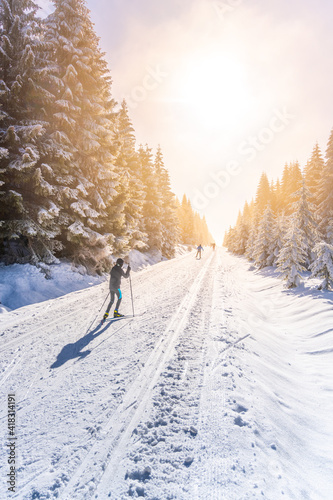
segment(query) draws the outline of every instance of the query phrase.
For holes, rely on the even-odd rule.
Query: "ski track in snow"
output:
[[[333,318],[332,301],[325,296],[313,296],[283,289],[281,282],[268,271],[254,272],[246,261],[220,250],[206,252],[200,262],[192,254],[153,266],[132,276],[136,311],[147,314],[98,327],[104,308],[93,321],[107,294],[106,283],[61,298],[25,307],[2,316],[4,327],[0,336],[0,388],[4,402],[9,391],[17,392],[17,408],[19,464],[17,493],[8,497],[22,500],[43,499],[77,500],[100,499],[124,500],[141,497],[151,500],[215,500],[280,499],[331,500],[333,488],[333,368]],[[1,450],[5,458],[6,407],[2,405],[0,412]],[[128,282],[124,281],[123,313],[131,314]],[[0,490],[5,491],[6,460],[0,459]]]

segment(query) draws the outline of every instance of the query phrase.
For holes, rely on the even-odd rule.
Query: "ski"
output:
[[[117,321],[117,320],[126,319],[132,318],[133,319],[137,317],[140,317],[146,313],[146,311],[140,314],[136,314],[135,316],[131,315],[126,315],[118,317],[113,317],[104,319],[104,318],[102,319],[100,324],[102,325],[106,322],[110,322],[109,323]]]
[[[123,316],[107,318],[104,320],[107,322],[111,322],[119,320],[124,319],[132,318],[134,316],[132,315],[125,315]]]
[[[143,316],[146,312],[146,311],[140,314],[130,315],[125,315],[120,317],[116,317],[108,318],[104,321],[108,321],[111,322],[115,320],[123,319],[134,318]]]

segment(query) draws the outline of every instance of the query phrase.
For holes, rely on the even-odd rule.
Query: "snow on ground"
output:
[[[205,500],[288,499],[331,500],[333,488],[333,311],[331,294],[308,289],[286,290],[272,270],[256,271],[243,259],[218,250],[206,250],[203,260],[196,260],[193,253],[143,269],[131,276],[137,317],[111,321],[99,327],[98,322],[107,290],[106,283],[1,315],[0,352],[0,380],[2,405],[0,409],[0,490],[6,495],[7,454],[7,394],[14,391],[17,403],[17,490],[0,498],[79,500],[83,499],[120,500],[143,497],[150,500]],[[131,314],[129,283],[124,281],[122,311]]]
[[[87,275],[84,266],[76,267],[67,262],[63,261],[61,263],[49,265],[41,265],[39,269],[35,266],[28,264],[21,265],[17,264],[6,266],[0,263],[0,314],[4,312],[22,307],[31,304],[59,297],[74,291],[76,291],[101,283],[107,279],[109,275],[101,276],[103,277]],[[143,253],[133,249],[128,256],[133,272],[155,264],[163,260],[162,256],[160,252],[149,252]],[[176,249],[176,257],[180,256],[188,252],[188,247],[184,245],[178,245]]]
[[[58,263],[40,268],[30,264],[15,264],[7,266],[0,264],[0,299],[2,304],[8,308],[13,310],[31,304],[36,303],[58,297],[105,281],[106,277],[93,276],[87,275],[84,268],[76,268],[69,263],[65,262]]]
[[[144,253],[137,250],[130,250],[129,256],[128,260],[133,271],[137,271],[158,263],[167,259],[163,257],[160,251],[152,251]],[[176,258],[184,255],[188,253],[191,248],[187,245],[178,244],[175,250],[175,256]]]

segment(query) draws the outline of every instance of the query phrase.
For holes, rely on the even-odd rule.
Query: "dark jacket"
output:
[[[116,264],[112,269],[110,273],[111,278],[110,279],[110,291],[116,291],[120,289],[121,281],[121,277],[123,277],[128,278],[131,269],[130,266],[127,267],[126,274],[120,266]]]

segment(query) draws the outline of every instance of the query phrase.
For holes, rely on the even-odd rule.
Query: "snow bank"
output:
[[[190,251],[192,251],[194,247],[193,247],[190,245],[177,245],[175,252],[175,256],[178,257],[182,256],[189,252]]]
[[[143,253],[137,250],[132,250],[129,254],[129,259],[130,265],[133,271],[137,271],[160,262],[167,259],[163,257],[160,251],[155,251]]]
[[[95,276],[91,276],[83,274],[83,270],[75,268],[69,262],[60,262],[62,263],[47,266],[50,274],[46,275],[42,270],[30,264],[15,264],[8,266],[0,265],[0,298],[3,308],[2,312],[22,307],[31,304],[59,297],[68,293],[72,292],[98,284],[105,280],[105,277]],[[50,279],[45,279],[47,275]]]
[[[9,308],[0,303],[0,314],[7,312],[11,311],[10,310]]]
[[[130,265],[133,271],[137,271],[158,263],[164,261],[169,260],[162,256],[161,251],[155,251],[147,252],[143,253],[137,250],[132,250],[129,254],[129,259]],[[175,258],[180,257],[189,252],[192,248],[186,245],[177,245],[175,253]]]

